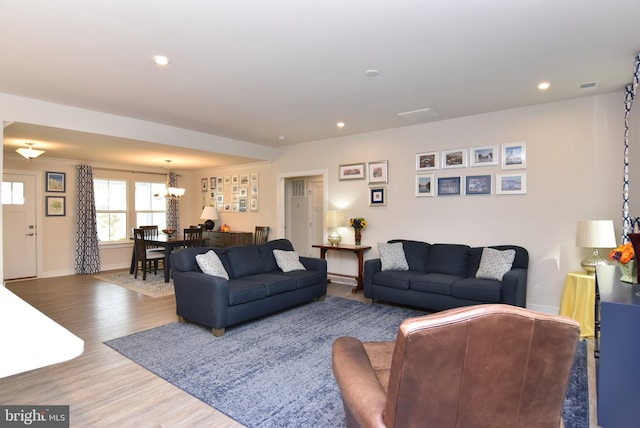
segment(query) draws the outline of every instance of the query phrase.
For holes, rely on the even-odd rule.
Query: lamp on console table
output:
[[[613,224],[613,220],[583,220],[578,222],[576,236],[576,246],[593,249],[592,254],[581,261],[581,266],[589,275],[595,275],[595,269],[597,264],[602,264],[607,262],[599,255],[599,248],[616,248],[616,242]]]
[[[207,230],[213,230],[215,225],[214,220],[218,219],[217,211],[215,207],[205,206],[201,214],[200,219],[202,220],[206,220],[203,227]]]
[[[332,246],[338,246],[342,239],[341,235],[337,232],[337,228],[340,227],[344,224],[344,212],[340,210],[328,210],[326,213],[326,226],[331,229],[333,229],[331,233],[329,234],[328,239]]]

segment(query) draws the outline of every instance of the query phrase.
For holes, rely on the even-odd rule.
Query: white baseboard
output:
[[[530,304],[526,303],[526,308],[531,310],[548,314],[553,315],[558,315],[559,313],[559,307],[548,306],[544,305],[538,305]]]

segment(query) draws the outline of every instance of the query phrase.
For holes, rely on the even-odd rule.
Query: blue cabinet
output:
[[[597,385],[598,409],[598,424],[605,428],[623,428],[639,426],[638,411],[640,407],[640,284],[631,284],[620,281],[621,271],[615,266],[604,265],[596,268],[596,280],[600,296],[600,353]]]

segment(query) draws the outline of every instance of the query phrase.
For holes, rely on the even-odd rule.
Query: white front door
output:
[[[13,174],[3,173],[2,194],[3,214],[4,280],[32,277],[37,276],[36,261],[36,224],[35,189],[36,177],[32,175]]]

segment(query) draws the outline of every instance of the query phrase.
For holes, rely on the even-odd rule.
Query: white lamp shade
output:
[[[209,206],[205,206],[201,214],[200,219],[207,220],[217,220],[218,218],[217,211],[215,207]]]
[[[617,246],[616,241],[613,223],[613,220],[582,220],[577,223],[576,242],[576,246],[587,248],[614,248]]]
[[[334,228],[341,227],[344,223],[344,212],[340,210],[328,210],[326,213],[326,226],[329,228]]]

